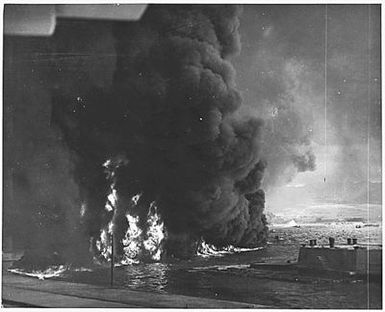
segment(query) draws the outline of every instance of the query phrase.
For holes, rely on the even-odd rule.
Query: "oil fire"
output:
[[[225,255],[230,254],[244,252],[254,251],[258,250],[263,249],[263,247],[247,248],[243,248],[235,247],[231,245],[228,246],[223,248],[218,248],[215,246],[211,244],[206,243],[204,240],[201,240],[197,248],[197,253],[196,251],[197,256],[204,257],[202,258],[213,257],[221,257]]]
[[[155,202],[151,202],[147,216],[146,224],[143,229],[139,226],[141,219],[133,214],[129,211],[136,207],[142,194],[137,194],[131,198],[131,204],[125,215],[128,223],[128,227],[123,239],[117,243],[123,245],[124,256],[119,259],[117,265],[125,265],[137,263],[140,261],[160,261],[163,251],[163,243],[166,236],[165,231],[164,223],[159,213]],[[102,258],[107,261],[111,261],[112,253],[112,240],[114,228],[113,218],[109,223],[108,228],[102,230],[100,237],[96,244]],[[118,200],[116,191],[112,189],[107,201],[106,206],[106,211],[116,211],[116,207]]]
[[[68,265],[60,265],[58,266],[51,266],[44,270],[34,270],[31,272],[26,271],[22,269],[16,268],[12,268],[8,269],[8,271],[15,274],[27,276],[31,277],[35,277],[41,280],[59,276],[70,268],[69,267]]]

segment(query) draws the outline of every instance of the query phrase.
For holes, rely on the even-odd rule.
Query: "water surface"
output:
[[[381,277],[373,278],[368,281],[361,278],[345,278],[336,276],[312,275],[301,273],[295,270],[269,270],[248,267],[250,263],[264,261],[268,263],[296,261],[300,244],[311,238],[317,239],[318,244],[327,244],[329,235],[335,237],[337,244],[344,244],[347,237],[357,238],[360,243],[381,244],[381,227],[366,227],[358,228],[352,223],[323,224],[303,225],[299,228],[291,227],[272,227],[269,242],[266,248],[249,252],[231,253],[216,257],[212,256],[205,258],[199,257],[186,261],[177,261],[165,263],[147,263],[115,268],[114,286],[144,291],[187,295],[268,305],[274,308],[334,308],[375,308],[380,309],[382,305],[382,285],[380,281]],[[71,281],[102,285],[108,285],[110,281],[110,273],[107,267],[91,272],[86,271],[80,272],[68,271],[59,278]],[[279,236],[278,242],[274,236]]]

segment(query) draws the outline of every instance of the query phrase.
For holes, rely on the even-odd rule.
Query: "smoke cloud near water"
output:
[[[168,233],[166,253],[176,256],[188,256],[195,250],[194,244],[201,238],[218,246],[234,245],[251,246],[262,244],[266,237],[266,226],[262,217],[264,202],[263,196],[253,196],[259,189],[264,168],[259,159],[259,144],[262,121],[258,119],[238,120],[231,115],[241,106],[242,99],[235,87],[235,74],[228,57],[238,52],[240,48],[238,29],[240,8],[233,6],[160,6],[151,8],[136,25],[116,25],[113,30],[116,44],[117,65],[111,90],[101,92],[94,90],[82,100],[90,104],[75,114],[61,95],[55,105],[55,117],[65,136],[68,144],[80,157],[75,170],[82,173],[85,183],[78,179],[87,207],[84,218],[91,235],[95,237],[108,222],[104,209],[105,201],[103,196],[96,202],[92,188],[100,182],[100,190],[106,185],[106,180],[92,181],[95,171],[105,161],[110,158],[125,162],[115,166],[114,186],[119,198],[116,212],[124,218],[124,211],[136,194],[141,194],[135,213],[144,221],[152,201],[156,202]],[[126,231],[128,223],[115,221],[114,236],[120,238]]]
[[[4,44],[14,48],[5,52],[6,58],[13,54],[23,59],[23,77],[28,83],[17,97],[17,78],[13,77],[14,68],[20,70],[20,60],[10,61],[5,88],[6,125],[5,160],[6,176],[5,199],[12,209],[5,207],[5,216],[14,232],[28,234],[33,244],[22,239],[25,248],[41,252],[57,252],[69,262],[77,258],[87,259],[98,250],[96,245],[102,230],[108,228],[112,220],[117,256],[124,254],[122,242],[129,226],[126,213],[139,218],[139,226],[145,230],[147,214],[155,202],[167,232],[164,249],[167,256],[188,257],[193,255],[200,240],[218,246],[257,247],[266,243],[268,229],[264,213],[265,195],[261,187],[265,170],[270,167],[266,185],[275,184],[280,172],[295,167],[295,173],[315,169],[315,161],[307,119],[297,106],[278,97],[273,105],[259,98],[245,105],[236,85],[237,77],[232,63],[240,51],[239,25],[242,8],[234,5],[154,5],[149,7],[140,21],[133,23],[91,23],[76,21],[59,23],[55,35],[49,39],[31,39],[24,54],[19,52],[26,44],[7,37]],[[113,209],[106,209],[107,197],[112,191],[115,195]],[[25,222],[42,214],[49,216],[34,223]],[[291,73],[296,67],[288,63],[285,71]],[[260,92],[281,92],[261,87]],[[137,195],[138,201],[134,206],[132,198]],[[296,95],[285,93],[292,98]]]

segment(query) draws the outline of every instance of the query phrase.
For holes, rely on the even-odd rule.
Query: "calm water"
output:
[[[277,308],[382,308],[382,286],[379,278],[375,281],[368,282],[361,279],[346,279],[333,277],[304,275],[292,270],[269,270],[252,268],[248,267],[249,263],[262,261],[271,262],[296,260],[300,244],[311,238],[316,238],[319,244],[327,244],[328,236],[336,237],[336,244],[345,242],[347,237],[355,237],[360,242],[381,243],[381,227],[371,227],[357,228],[352,224],[330,224],[326,225],[302,225],[301,228],[273,227],[271,231],[269,244],[265,249],[247,252],[228,254],[221,257],[212,256],[207,258],[198,257],[188,261],[181,261],[170,263],[149,263],[115,268],[115,286],[145,291],[151,291],[163,293],[179,294],[246,302],[266,305]],[[109,270],[105,268],[91,272],[66,272],[61,278],[69,281],[105,285],[109,285]],[[274,238],[277,234],[280,239],[278,243]]]

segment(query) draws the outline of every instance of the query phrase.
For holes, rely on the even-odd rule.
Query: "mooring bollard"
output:
[[[334,248],[335,244],[335,239],[333,237],[329,237],[329,246],[330,248]]]
[[[279,236],[277,234],[275,237],[275,240],[278,244],[279,240]]]
[[[356,239],[358,238],[353,238],[353,245],[356,245],[358,240]]]
[[[351,245],[352,241],[351,238],[347,238],[347,244],[350,245]]]

